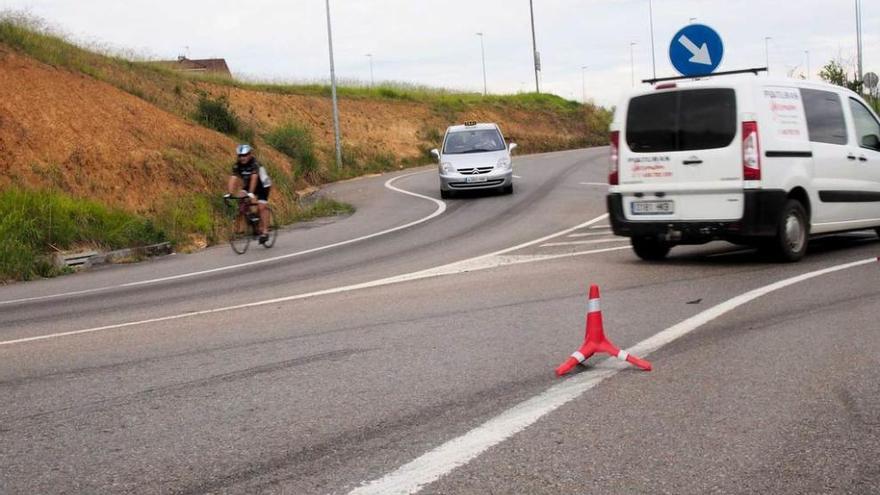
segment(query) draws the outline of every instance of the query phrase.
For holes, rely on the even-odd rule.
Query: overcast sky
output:
[[[183,53],[192,58],[224,57],[236,76],[281,81],[330,80],[324,0],[187,0],[0,0],[1,9],[25,10],[79,42],[99,44],[153,58],[173,58]],[[482,76],[479,32],[483,32],[489,92],[510,93],[535,89],[528,0],[330,0],[338,78],[370,82],[368,53],[372,53],[375,79],[401,81],[464,90],[482,91]],[[653,0],[656,70],[658,77],[676,75],[668,59],[668,46],[676,31],[692,21],[714,27],[725,42],[725,55],[719,70],[731,70],[765,65],[765,36],[772,75],[806,74],[808,57],[812,78],[833,57],[854,63],[856,51],[855,0]],[[649,0],[534,0],[536,37],[542,61],[541,90],[580,101],[584,81],[587,97],[602,105],[613,105],[631,86],[630,50],[632,41],[635,80],[652,75]],[[865,71],[880,72],[880,0],[862,0],[864,63]]]

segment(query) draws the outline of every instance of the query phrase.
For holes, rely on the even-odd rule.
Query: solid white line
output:
[[[117,329],[223,312],[274,304],[351,291],[441,276],[488,269],[502,266],[555,259],[574,256],[605,252],[620,248],[598,250],[552,256],[501,256],[506,253],[536,244],[552,237],[559,236],[602,220],[608,215],[604,214],[587,222],[541,238],[491,253],[433,268],[361,283],[318,291],[229,306],[191,312],[71,331],[36,336],[4,341],[0,341],[0,346],[18,344]]]
[[[602,239],[579,241],[572,241],[549,243],[544,244],[538,247],[553,247],[564,246],[583,245],[604,243],[615,242],[629,242],[629,238],[614,238],[610,239]]]
[[[594,226],[591,226],[590,229],[608,229],[612,228],[608,225],[598,225]]]
[[[421,171],[394,177],[385,182],[384,187],[400,193],[431,201],[437,205],[437,209],[429,215],[420,219],[395,227],[371,234],[302,251],[233,265],[229,265],[211,269],[140,281],[70,292],[10,300],[0,301],[0,305],[6,305],[16,303],[78,295],[151,284],[213,273],[262,264],[304,255],[326,250],[366,240],[399,231],[428,221],[442,214],[446,209],[446,203],[437,199],[401,189],[391,184],[400,179],[427,172]]]
[[[523,178],[517,175],[513,175],[512,177],[516,179],[521,179]]]
[[[570,234],[566,237],[573,238],[579,238],[583,237],[600,236],[607,235],[610,233],[604,232],[591,232],[589,233],[580,233]]]
[[[493,446],[520,432],[544,416],[586,392],[623,369],[630,368],[624,361],[602,361],[594,370],[576,375],[534,397],[519,404],[472,430],[443,444],[388,474],[351,491],[350,495],[394,494],[405,495],[416,493],[424,487],[457,468],[466,464]],[[877,257],[855,262],[838,265],[793,277],[758,288],[719,304],[694,316],[643,341],[626,352],[645,357],[652,352],[742,305],[769,293],[829,273],[878,262]]]
[[[578,184],[582,185],[601,186],[608,186],[608,184],[606,181],[605,183],[601,182],[581,182]]]

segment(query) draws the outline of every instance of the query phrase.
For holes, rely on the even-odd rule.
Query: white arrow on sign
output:
[[[689,60],[690,62],[707,65],[712,65],[712,63],[706,42],[699,47],[694,43],[685,35],[681,35],[678,40],[687,50],[691,52],[693,56]]]

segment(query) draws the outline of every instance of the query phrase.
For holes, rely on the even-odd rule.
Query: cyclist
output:
[[[272,183],[267,171],[256,159],[253,155],[253,148],[247,144],[241,144],[236,148],[237,160],[232,170],[232,174],[229,178],[228,185],[229,194],[243,197],[238,191],[249,197],[252,204],[257,206],[259,213],[259,219],[260,245],[268,241],[268,210],[267,205]]]

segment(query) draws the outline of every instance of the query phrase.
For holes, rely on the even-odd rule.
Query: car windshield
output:
[[[497,129],[483,129],[479,130],[467,130],[448,133],[444,146],[443,154],[459,154],[481,152],[500,151],[505,149],[504,141]]]

